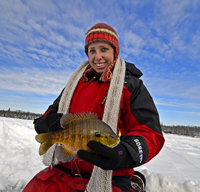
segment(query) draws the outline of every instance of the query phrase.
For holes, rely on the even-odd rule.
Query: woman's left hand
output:
[[[84,150],[79,150],[77,153],[80,158],[84,160],[105,170],[121,170],[121,169],[129,167],[134,161],[131,157],[128,151],[124,145],[120,142],[116,147],[112,148],[108,147],[105,145],[99,142],[94,141],[90,141],[88,144],[89,147],[99,153],[97,154],[91,153]]]

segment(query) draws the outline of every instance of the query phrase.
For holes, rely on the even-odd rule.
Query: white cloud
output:
[[[166,95],[164,98],[160,97],[162,98],[155,97],[154,100],[155,104],[158,105],[164,106],[171,107],[174,109],[175,108],[183,108],[188,111],[190,109],[196,110],[200,110],[200,105],[198,101],[197,102],[189,100],[181,100],[174,98],[176,99],[172,98],[168,98]],[[193,113],[198,113],[196,112],[195,112]],[[199,112],[198,114],[200,114]]]
[[[158,96],[175,97],[180,98],[184,98],[189,100],[192,99],[196,100],[200,100],[200,90],[199,77],[195,75],[198,75],[198,73],[197,73],[193,75],[198,78],[196,81],[196,82],[192,79],[189,78],[185,79],[184,76],[176,78],[176,76],[174,76],[174,79],[167,79],[159,77],[157,78],[144,77],[144,81],[146,86],[147,86],[151,93]],[[200,104],[196,104],[199,105],[200,105]]]
[[[41,95],[54,94],[59,94],[59,92],[63,89],[67,82],[69,77],[70,77],[71,73],[68,69],[68,71],[62,70],[58,71],[47,69],[40,70],[35,68],[29,69],[25,69],[19,68],[9,69],[1,68],[0,71],[1,74],[0,79],[1,84],[0,85],[0,89],[15,91],[18,93],[32,93]]]
[[[60,13],[56,3],[56,7],[53,3],[46,1],[42,2],[38,1],[31,2],[29,1],[15,2],[16,6],[12,9],[12,1],[8,0],[6,3],[0,2],[1,6],[0,7],[1,15],[7,15],[7,17],[2,17],[0,22],[1,26],[4,26],[1,31],[1,35],[0,39],[1,45],[1,57],[6,60],[9,58],[14,60],[19,65],[29,66],[31,65],[49,67],[47,66],[61,67],[65,65],[79,65],[78,61],[83,60],[81,54],[83,53],[84,31],[78,24],[76,27],[74,23],[69,23],[69,18],[67,19],[64,15],[69,9],[71,13],[75,8],[73,2],[67,2],[74,6],[72,10],[70,6],[62,7],[63,10]],[[79,19],[83,13],[79,13]],[[82,59],[76,59],[78,55]],[[57,16],[52,18],[52,14]]]
[[[198,112],[184,111],[168,110],[158,110],[161,111],[172,113],[179,114],[177,113],[181,114],[185,114],[188,115],[186,114],[190,115],[200,117],[200,113]]]
[[[197,18],[194,13],[197,11],[197,8],[200,4],[200,2],[195,0],[194,1],[186,0],[172,1],[174,0],[166,0],[164,1],[160,1],[155,3],[155,8],[156,12],[154,14],[156,15],[156,19],[151,21],[149,26],[157,32],[157,35],[160,41],[167,42],[168,49],[163,51],[166,51],[171,55],[167,54],[171,59],[175,56],[180,59],[182,56],[190,58],[196,57],[200,59],[199,54],[192,54],[192,52],[199,52],[199,50],[194,46],[194,42],[192,40],[194,35],[196,37],[196,32],[200,30],[200,27],[196,28],[196,22],[198,22]],[[166,53],[162,51],[159,53],[163,54]],[[161,48],[161,46],[158,47]]]
[[[125,31],[124,35],[123,36],[123,42],[126,50],[125,52],[129,54],[130,53],[134,53],[135,55],[139,55],[138,54],[145,45],[145,41],[140,37],[134,33],[130,31]]]
[[[42,50],[34,48],[29,48],[29,50],[37,53],[45,56],[49,56],[49,52],[46,50]]]

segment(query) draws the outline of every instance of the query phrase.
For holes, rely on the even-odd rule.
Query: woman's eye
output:
[[[101,49],[103,53],[104,52],[108,50],[108,48],[103,48]]]
[[[90,50],[89,53],[94,53],[96,51],[94,50]]]

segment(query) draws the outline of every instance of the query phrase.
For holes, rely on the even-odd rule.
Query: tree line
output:
[[[7,117],[21,119],[33,120],[41,116],[41,114],[37,113],[26,112],[24,111],[19,110],[11,111],[10,108],[7,110],[0,110],[0,116],[3,117]]]
[[[169,126],[161,124],[162,129],[164,133],[175,134],[188,136],[195,137],[200,137],[200,126],[190,126],[176,125]],[[22,111],[21,110],[11,111],[10,108],[7,110],[0,110],[0,116],[3,117],[7,117],[21,119],[33,120],[41,116],[42,115],[38,113],[34,113]]]
[[[161,125],[162,129],[165,132],[163,133],[175,134],[188,136],[195,137],[200,137],[200,126],[188,126],[178,125],[174,126],[176,125],[171,126]]]

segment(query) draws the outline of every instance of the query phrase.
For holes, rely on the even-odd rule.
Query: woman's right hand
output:
[[[35,127],[35,129],[38,134],[42,133],[53,132],[58,131],[63,129],[60,124],[60,118],[64,115],[61,113],[52,113],[54,114],[49,114],[41,117],[37,119],[34,121]]]

